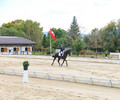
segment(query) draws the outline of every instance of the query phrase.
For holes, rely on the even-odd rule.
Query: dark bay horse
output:
[[[52,64],[50,65],[53,65],[56,58],[58,58],[58,63],[60,66],[60,62],[59,62],[61,58],[62,60],[63,58],[63,61],[61,65],[62,66],[65,60],[66,62],[66,66],[68,66],[67,60],[66,60],[68,53],[70,56],[71,52],[71,49],[66,49],[68,50],[64,50],[64,54],[63,54],[62,58],[59,56],[59,53],[56,53],[56,54],[52,56],[54,58]]]

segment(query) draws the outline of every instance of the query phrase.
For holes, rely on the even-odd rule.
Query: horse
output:
[[[71,49],[67,49],[67,50],[62,51],[64,52],[62,58],[59,56],[59,53],[56,53],[56,54],[52,56],[54,58],[52,64],[50,65],[53,65],[56,58],[58,58],[58,63],[60,67],[60,61],[59,63],[60,59],[63,59],[63,61],[61,65],[62,66],[65,60],[66,62],[66,66],[68,66],[67,60],[66,59],[68,54],[71,55]]]

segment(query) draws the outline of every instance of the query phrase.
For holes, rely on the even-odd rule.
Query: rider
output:
[[[64,50],[62,44],[60,47],[60,56],[62,59],[63,51]]]

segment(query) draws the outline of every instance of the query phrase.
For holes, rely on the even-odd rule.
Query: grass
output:
[[[34,52],[33,55],[50,55],[48,53],[44,52]]]
[[[39,52],[34,52],[33,55],[41,55],[41,53]]]
[[[71,57],[80,57],[87,58],[91,58],[93,56],[95,58],[96,58],[96,54],[94,52],[93,54],[89,54],[85,55],[85,57],[84,56],[79,54],[78,56],[75,54],[71,54]],[[51,55],[49,53],[43,52],[34,52],[33,55]],[[100,59],[98,58],[102,59],[105,59],[105,54],[97,54],[97,58]],[[109,55],[108,56],[109,58]]]

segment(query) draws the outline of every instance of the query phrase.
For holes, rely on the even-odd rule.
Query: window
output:
[[[26,46],[25,51],[28,51],[28,48]]]
[[[14,51],[16,51],[16,47],[14,47]]]
[[[4,48],[4,52],[7,52],[7,48]]]
[[[29,46],[28,51],[30,51],[30,47]]]
[[[1,52],[4,52],[4,48],[1,48]]]
[[[17,51],[19,51],[19,48],[17,48]]]

